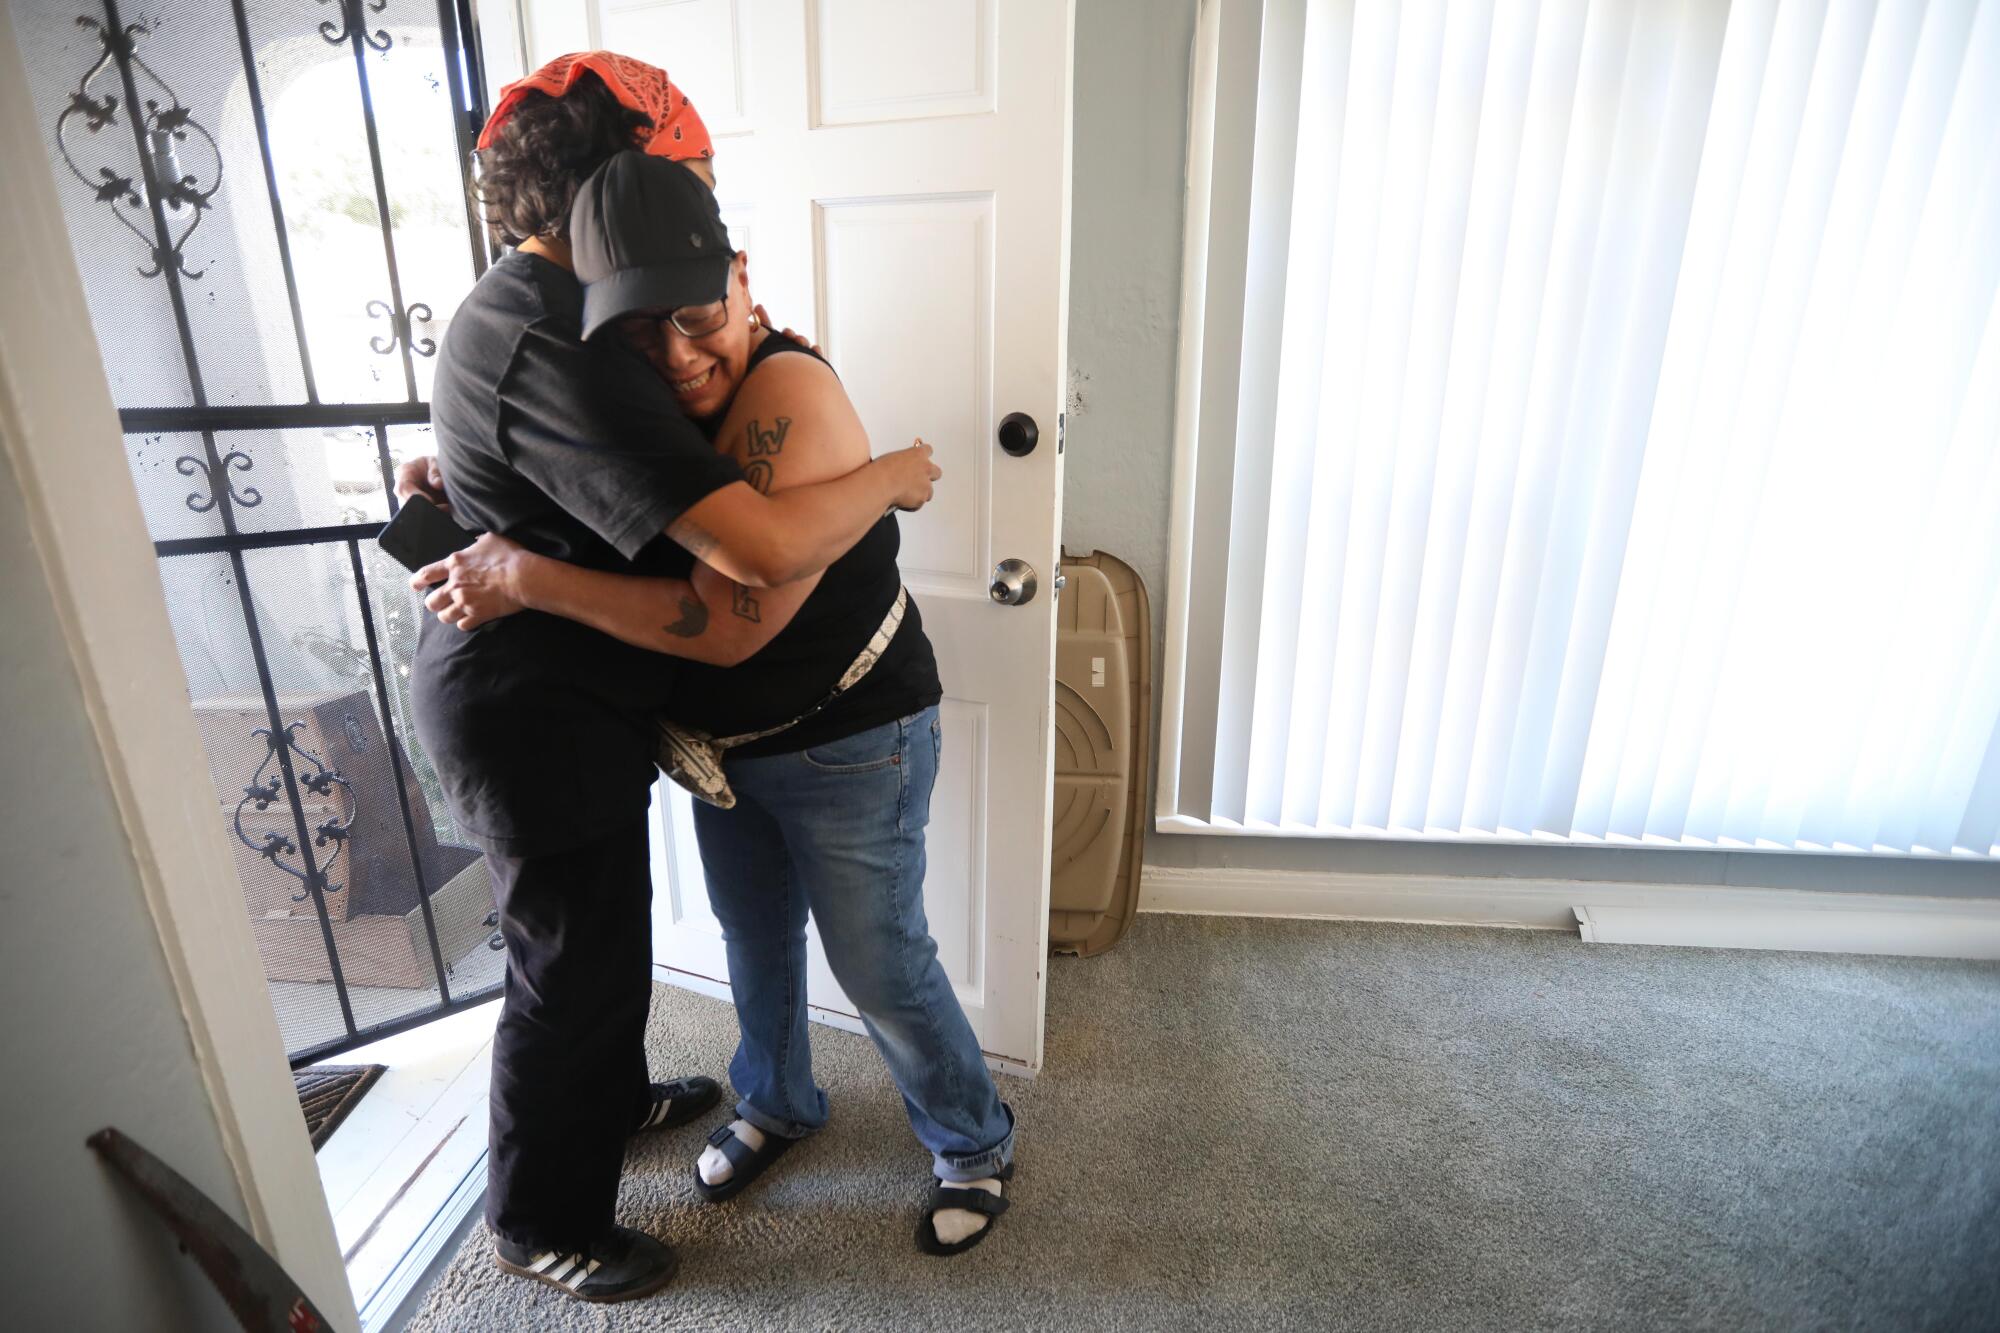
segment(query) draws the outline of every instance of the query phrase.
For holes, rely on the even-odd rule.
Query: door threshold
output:
[[[481,1151],[397,1262],[360,1307],[362,1333],[388,1333],[405,1325],[425,1290],[449,1264],[466,1232],[485,1190],[487,1153]]]
[[[382,1064],[388,1069],[318,1153],[317,1162],[351,1291],[367,1333],[384,1327],[464,1219],[484,1188],[492,1033],[498,1005],[496,1001],[343,1054],[339,1061]]]

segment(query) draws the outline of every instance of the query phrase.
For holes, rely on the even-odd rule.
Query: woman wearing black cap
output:
[[[810,910],[836,976],[865,1021],[903,1095],[917,1136],[933,1157],[934,1190],[915,1237],[924,1253],[952,1255],[982,1241],[1006,1205],[1003,1182],[1012,1176],[1013,1124],[941,964],[923,912],[924,832],[942,744],[936,660],[895,566],[900,537],[893,512],[816,580],[766,592],[739,588],[730,614],[783,629],[736,668],[681,668],[673,706],[677,747],[723,750],[694,814],[713,907],[724,928],[741,1041],[729,1073],[739,1097],[734,1122],[716,1131],[696,1168],[696,1189],[716,1202],[742,1191],[792,1144],[827,1123],[827,1099],[812,1077],[807,1025],[805,924]],[[607,163],[580,191],[570,224],[577,273],[585,282],[585,336],[616,336],[649,360],[685,410],[767,494],[841,475],[869,461],[869,440],[836,375],[815,353],[760,326],[748,287],[748,256],[731,252],[712,195],[682,167],[626,153]],[[695,608],[663,625],[657,581],[573,568],[488,537],[460,560],[461,576],[431,599],[450,622],[475,625],[524,607],[568,617],[660,652],[703,619]],[[723,576],[701,567],[695,585],[728,586]]]

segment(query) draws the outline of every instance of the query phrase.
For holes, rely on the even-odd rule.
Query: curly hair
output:
[[[636,146],[636,134],[653,124],[646,114],[624,106],[596,74],[585,72],[563,98],[532,93],[506,121],[491,144],[477,154],[478,175],[472,193],[496,245],[517,246],[533,236],[555,241],[567,238],[569,208],[578,189],[597,167],[616,153]]]

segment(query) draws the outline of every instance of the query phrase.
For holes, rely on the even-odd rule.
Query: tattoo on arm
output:
[[[781,454],[791,421],[789,417],[777,417],[773,430],[765,431],[760,422],[754,419],[747,424],[745,457],[754,458]]]
[[[746,586],[739,584],[733,584],[732,612],[740,618],[753,623],[761,623],[761,613],[759,603]]]
[[[766,495],[771,493],[773,478],[773,467],[767,460],[757,459],[744,465],[745,480],[759,493]]]
[[[680,599],[681,618],[676,622],[663,626],[664,632],[678,637],[691,638],[700,636],[707,627],[709,616],[706,606],[696,598],[684,595]]]

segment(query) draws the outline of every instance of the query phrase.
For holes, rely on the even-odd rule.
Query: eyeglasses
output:
[[[688,339],[698,339],[718,333],[728,322],[727,291],[720,301],[674,309],[663,317],[657,314],[632,315],[617,321],[616,328],[625,339],[643,349],[662,342],[659,325],[665,321]]]

